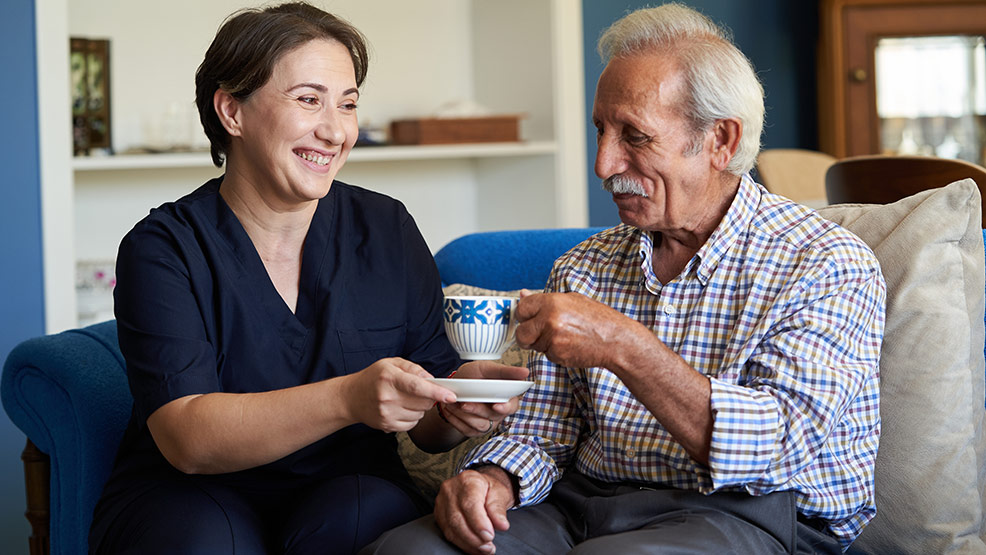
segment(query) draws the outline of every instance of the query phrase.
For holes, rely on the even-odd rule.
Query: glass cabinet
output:
[[[838,157],[866,154],[918,154],[961,159],[986,165],[986,0],[821,0],[820,5],[819,89],[820,149]]]

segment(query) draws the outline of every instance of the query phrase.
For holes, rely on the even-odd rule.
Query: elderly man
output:
[[[874,254],[856,237],[805,208],[766,191],[747,175],[757,156],[764,112],[763,92],[749,62],[714,23],[687,7],[670,4],[631,13],[609,28],[598,45],[607,65],[599,80],[593,110],[598,146],[595,168],[618,207],[622,224],[588,239],[557,261],[545,293],[525,295],[518,308],[517,342],[538,352],[530,364],[537,383],[493,438],[467,455],[461,473],[442,484],[433,520],[416,521],[381,538],[379,551],[447,552],[492,553],[837,553],[846,548],[874,515],[873,466],[879,437],[878,364],[884,319],[885,285]]]

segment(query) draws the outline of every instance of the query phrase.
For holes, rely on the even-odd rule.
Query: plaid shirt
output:
[[[744,175],[733,204],[713,234],[676,278],[663,285],[652,272],[653,235],[622,224],[587,239],[556,262],[546,290],[578,292],[600,301],[649,326],[664,343],[711,380],[711,410],[714,419],[709,466],[697,463],[613,374],[602,368],[561,368],[536,352],[529,365],[537,383],[522,399],[519,412],[505,420],[499,435],[467,454],[461,468],[492,462],[518,477],[521,507],[541,501],[567,466],[600,480],[654,483],[709,493],[719,490],[744,490],[754,495],[793,489],[800,514],[825,520],[845,549],[874,515],[873,472],[879,436],[878,367],[884,322],[885,284],[876,258],[861,240],[812,211],[770,193]]]

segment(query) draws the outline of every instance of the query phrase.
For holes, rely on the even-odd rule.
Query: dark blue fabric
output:
[[[462,283],[495,290],[515,290],[523,288],[541,290],[545,285],[553,263],[561,255],[589,236],[606,228],[600,227],[588,228],[544,229],[486,232],[468,234],[452,241],[439,250],[434,256],[444,285]]]
[[[446,376],[462,363],[444,335],[440,278],[426,243],[402,204],[383,195],[336,181],[318,205],[305,240],[296,310],[292,312],[277,292],[252,241],[219,193],[219,178],[177,201],[154,210],[123,239],[118,256],[114,295],[120,347],[125,359],[134,408],[116,463],[94,517],[94,538],[135,499],[144,483],[162,479],[182,479],[275,491],[312,486],[338,476],[360,473],[385,478],[411,491],[416,491],[400,460],[393,435],[361,425],[351,425],[274,462],[238,472],[205,477],[182,475],[163,458],[146,427],[146,417],[168,402],[191,394],[259,392],[281,389],[355,373],[384,357],[399,356],[417,363],[436,376]]]
[[[278,553],[288,555],[323,553],[343,554],[352,553],[372,541],[385,531],[419,517],[427,511],[402,489],[381,478],[362,475],[349,475],[326,481],[316,487],[261,493],[209,483],[182,481],[162,481],[144,489],[112,525],[120,531],[90,549],[95,554],[173,555],[256,554]]]

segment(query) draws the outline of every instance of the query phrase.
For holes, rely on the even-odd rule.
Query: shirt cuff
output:
[[[552,459],[538,447],[531,443],[532,439],[503,436],[497,436],[467,453],[460,464],[458,472],[472,467],[489,464],[495,465],[517,478],[519,485],[519,507],[536,504],[546,497],[554,483],[560,478],[561,474]]]
[[[708,472],[711,482],[706,493],[729,487],[745,487],[751,494],[759,490],[751,485],[763,479],[776,455],[784,432],[784,424],[780,421],[776,403],[770,395],[738,385],[711,379],[711,408],[713,416],[713,428],[710,449]]]

